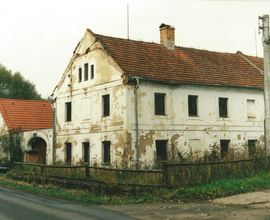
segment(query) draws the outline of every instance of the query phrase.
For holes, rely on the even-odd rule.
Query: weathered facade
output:
[[[0,99],[0,137],[7,136],[11,136],[11,134],[16,134],[16,138],[20,139],[22,151],[24,156],[24,162],[47,164],[52,164],[53,160],[53,132],[52,128],[53,122],[52,108],[50,103],[46,101],[40,100],[29,100],[7,99]],[[0,161],[10,156],[5,152],[3,152],[3,145],[0,149]],[[0,147],[2,145],[7,143],[0,143]]]
[[[54,98],[56,139],[55,150],[55,162],[60,163],[74,164],[87,162],[93,165],[111,165],[115,167],[151,166],[161,160],[177,160],[180,154],[191,152],[197,155],[201,155],[212,147],[217,146],[223,155],[230,149],[245,150],[254,147],[263,147],[263,131],[264,111],[262,79],[262,59],[245,55],[240,52],[233,54],[213,52],[188,48],[176,47],[174,43],[174,28],[164,24],[160,26],[161,44],[143,42],[104,36],[95,34],[88,29],[75,49],[73,56],[53,94]]]

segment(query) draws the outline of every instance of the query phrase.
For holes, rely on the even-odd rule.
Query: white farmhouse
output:
[[[32,100],[10,99],[6,99],[0,98],[0,138],[7,135],[9,136],[15,133],[21,143],[22,150],[24,157],[24,162],[36,163],[45,164],[51,164],[53,161],[53,129],[52,131],[53,123],[53,114],[51,105],[48,101],[40,100]],[[3,151],[3,144],[8,144],[0,142],[0,160],[7,159],[10,155]]]
[[[56,87],[53,94],[55,102],[54,106],[56,113],[56,162],[69,164],[88,163],[95,165],[109,165],[115,167],[151,166],[158,161],[167,160],[177,160],[178,155],[184,152],[193,152],[199,155],[215,146],[220,150],[222,157],[231,149],[249,149],[252,153],[255,147],[263,147],[264,119],[263,78],[262,71],[263,59],[245,55],[240,52],[234,53],[223,53],[175,46],[174,39],[174,28],[163,23],[160,27],[160,44],[117,38],[96,34],[87,29],[83,37],[77,46],[60,82]]]

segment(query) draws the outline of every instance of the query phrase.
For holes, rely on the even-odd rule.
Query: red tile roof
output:
[[[41,100],[30,100],[8,99],[4,99],[0,98],[0,110],[9,129],[9,130],[24,131],[43,129],[52,128],[53,116],[51,104],[47,101]]]
[[[95,34],[89,30],[88,31],[95,35],[107,51],[118,64],[124,72],[124,76],[131,77],[135,76],[157,81],[173,84],[196,84],[222,86],[257,88],[262,89],[263,87],[263,75],[260,73],[263,68],[263,59],[257,57],[247,56],[241,53],[227,53],[215,52],[190,48],[178,47],[174,50],[169,50],[164,46],[160,44],[111,37]],[[247,58],[245,60],[243,56]]]

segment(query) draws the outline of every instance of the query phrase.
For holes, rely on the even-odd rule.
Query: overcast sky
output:
[[[18,71],[27,79],[33,82],[36,86],[38,91],[45,97],[51,94],[55,86],[60,79],[76,45],[83,35],[87,27],[96,33],[123,38],[127,38],[127,4],[129,4],[130,24],[130,39],[154,42],[159,42],[159,31],[158,26],[162,23],[173,25],[176,30],[176,45],[217,51],[234,53],[239,50],[247,54],[256,56],[256,43],[257,45],[257,55],[262,57],[261,35],[258,35],[258,16],[265,14],[270,14],[270,0],[150,0],[101,0],[97,1],[89,0],[0,0],[0,63],[13,71]]]

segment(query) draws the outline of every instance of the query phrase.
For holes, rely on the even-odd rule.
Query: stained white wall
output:
[[[174,160],[173,156],[172,148],[176,148],[182,152],[189,152],[194,143],[200,141],[200,148],[191,149],[199,154],[209,149],[211,145],[219,145],[221,139],[230,139],[230,148],[239,149],[247,148],[247,141],[256,139],[261,147],[263,146],[263,131],[264,111],[263,90],[236,88],[228,88],[204,86],[194,86],[180,85],[174,86],[141,81],[138,91],[139,103],[139,141],[141,156],[140,160],[144,163],[154,163],[156,151],[155,140],[163,139],[168,141],[168,155]],[[166,93],[166,112],[165,116],[157,116],[154,112],[154,93]],[[188,95],[198,95],[198,117],[192,117],[188,115]],[[218,97],[223,97],[228,98],[228,118],[220,118],[219,115]],[[247,99],[255,100],[255,118],[248,118]],[[135,130],[134,115],[133,109],[129,109],[128,126]],[[130,87],[128,97],[134,96],[133,88]],[[134,106],[134,99],[130,98],[128,106]],[[136,136],[133,131],[132,136]]]
[[[196,154],[201,155],[213,145],[219,147],[220,139],[230,139],[230,148],[245,149],[249,139],[258,140],[259,145],[263,146],[263,125],[264,113],[263,94],[262,90],[203,86],[169,85],[141,80],[138,91],[139,109],[139,147],[140,161],[143,166],[153,165],[156,160],[156,140],[168,140],[167,153],[169,159],[177,159],[177,152],[183,152],[196,151]],[[91,33],[86,32],[75,51],[74,55],[54,93],[56,116],[56,163],[65,163],[66,151],[65,143],[72,143],[72,164],[82,163],[83,157],[83,151],[82,142],[90,142],[90,164],[102,165],[102,141],[111,141],[111,165],[116,166],[134,166],[136,158],[135,139],[135,101],[134,86],[124,84],[122,78],[123,72],[102,46]],[[154,115],[154,92],[166,94],[166,116],[158,116]],[[188,95],[198,95],[198,117],[188,117]],[[227,97],[229,118],[219,118],[218,111],[218,97]],[[110,94],[110,117],[102,117],[102,96],[106,94]],[[251,119],[247,117],[247,99],[255,100],[256,117]],[[72,102],[72,122],[65,122],[65,102]],[[89,63],[89,79],[84,81],[84,63]],[[91,65],[95,65],[94,79],[90,78]],[[82,82],[78,81],[78,69],[82,67]]]

